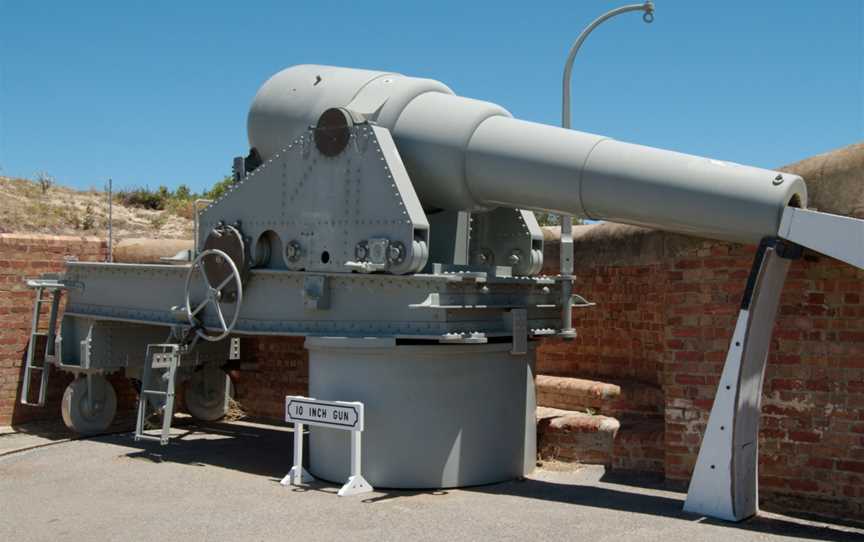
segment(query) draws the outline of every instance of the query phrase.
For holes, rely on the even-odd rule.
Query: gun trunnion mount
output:
[[[523,476],[534,468],[536,448],[533,360],[536,338],[561,332],[562,284],[572,276],[541,276],[543,237],[532,210],[551,211],[730,241],[762,244],[723,380],[733,382],[729,396],[719,394],[711,420],[729,418],[705,437],[716,445],[697,467],[688,508],[735,520],[755,513],[755,437],[767,342],[786,265],[801,244],[859,264],[856,253],[835,239],[840,228],[861,231],[858,221],[808,211],[805,181],[793,175],[620,142],[605,137],[519,120],[497,105],[457,96],[441,82],[384,72],[306,65],[283,70],[262,85],[248,116],[249,156],[235,159],[236,184],[201,212],[194,262],[157,265],[69,262],[63,275],[30,282],[40,295],[45,290],[68,296],[59,332],[36,333],[39,312],[34,313],[34,336],[48,335],[45,352],[29,352],[23,401],[29,400],[30,370],[43,372],[43,390],[51,366],[81,375],[63,397],[64,420],[81,433],[103,430],[114,416],[115,394],[103,375],[114,371],[141,381],[138,438],[147,438],[142,421],[148,409],[163,409],[167,417],[160,440],[167,442],[175,384],[189,379],[186,395],[192,414],[210,420],[223,414],[230,385],[220,367],[239,357],[237,336],[291,335],[308,337],[310,396],[322,399],[362,401],[367,406],[362,472],[375,487],[442,488],[489,483]],[[310,472],[325,480],[346,479],[347,434],[311,429]]]

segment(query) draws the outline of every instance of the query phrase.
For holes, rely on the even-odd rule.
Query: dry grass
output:
[[[568,472],[574,472],[584,468],[583,464],[576,462],[566,462],[555,459],[549,458],[546,459],[538,458],[536,465],[537,467],[547,471]]]
[[[232,398],[229,398],[228,408],[225,416],[222,420],[229,421],[234,421],[241,420],[247,417],[247,415],[240,404]]]
[[[107,195],[103,192],[92,189],[88,191],[79,191],[56,185],[44,189],[38,182],[24,179],[16,179],[0,176],[0,233],[39,233],[61,235],[78,235],[107,236],[107,220],[108,212]],[[115,202],[113,206],[113,227],[115,239],[134,237],[163,238],[191,238],[192,228],[191,211],[180,205],[173,205],[163,211],[157,211],[125,206]]]

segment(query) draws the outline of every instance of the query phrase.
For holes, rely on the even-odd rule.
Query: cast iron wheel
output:
[[[193,373],[185,388],[184,397],[187,410],[195,419],[203,421],[217,421],[226,415],[229,404],[228,398],[233,397],[233,385],[228,374],[217,367],[209,366]]]
[[[98,393],[94,393],[94,399],[92,403],[87,399],[88,394],[87,377],[78,377],[68,385],[63,395],[61,406],[61,412],[64,423],[68,428],[81,435],[91,435],[100,433],[105,431],[113,421],[116,413],[117,401],[115,390],[105,377],[100,375],[91,375],[92,383]]]

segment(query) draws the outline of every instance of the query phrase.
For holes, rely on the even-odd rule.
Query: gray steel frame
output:
[[[393,336],[399,338],[439,340],[453,334],[481,333],[488,337],[510,337],[512,325],[506,316],[514,307],[528,310],[528,328],[535,334],[546,334],[558,325],[559,281],[543,277],[495,277],[486,272],[443,272],[439,274],[400,276],[342,273],[310,273],[279,270],[251,270],[247,293],[234,333],[240,335],[292,335]],[[117,264],[70,262],[67,266],[67,280],[86,284],[85,289],[69,293],[65,319],[86,319],[163,326],[185,325],[182,315],[171,309],[182,301],[184,281],[189,266]],[[310,296],[321,296],[321,282],[329,299],[327,308],[310,308]],[[210,313],[202,319],[208,329],[220,329],[216,316]],[[310,278],[321,279],[314,290],[310,286]],[[203,290],[196,298],[203,299]]]

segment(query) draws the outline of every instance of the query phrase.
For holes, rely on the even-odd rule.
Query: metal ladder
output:
[[[163,445],[169,444],[171,425],[173,416],[176,375],[181,355],[180,351],[181,345],[170,343],[162,344],[148,344],[144,363],[137,416],[135,435],[135,441],[146,440],[158,441]],[[144,426],[148,416],[148,400],[149,396],[158,397],[164,397],[164,403],[161,408],[162,412],[162,426],[159,434],[147,433]]]
[[[55,279],[37,279],[27,281],[27,286],[34,289],[36,293],[31,323],[31,329],[25,362],[25,369],[20,399],[20,404],[32,406],[45,407],[48,380],[50,373],[51,363],[56,362],[56,332],[60,301],[66,286]],[[41,372],[37,402],[33,402],[29,400],[32,375],[34,371]],[[40,331],[40,322],[42,315],[42,306],[51,302],[47,329]],[[45,341],[45,349],[42,356],[38,356],[38,345],[43,337]],[[51,293],[51,299],[44,297],[46,289]]]

